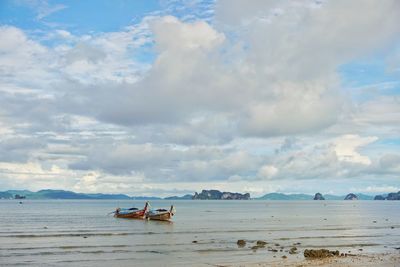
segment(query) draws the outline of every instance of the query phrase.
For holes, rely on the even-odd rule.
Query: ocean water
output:
[[[400,201],[165,201],[151,201],[152,207],[168,208],[173,203],[177,211],[172,223],[141,220],[118,219],[106,214],[118,207],[143,207],[145,201],[95,200],[23,200],[23,205],[16,200],[0,200],[0,266],[7,266],[211,266],[219,264],[254,262],[267,262],[285,255],[290,259],[302,259],[302,253],[290,255],[286,252],[295,244],[300,252],[307,248],[329,248],[345,252],[360,253],[386,252],[397,253],[396,247],[400,247]],[[250,249],[258,239],[268,242],[267,247],[256,250]],[[238,239],[245,239],[248,244],[243,248],[239,248],[236,243]],[[278,252],[268,251],[268,247],[278,248]]]

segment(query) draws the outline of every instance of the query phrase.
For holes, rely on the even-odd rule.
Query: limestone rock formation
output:
[[[314,200],[325,200],[325,199],[321,193],[316,193],[314,197]]]
[[[345,200],[358,200],[358,197],[354,194],[353,193],[349,193],[344,199]]]

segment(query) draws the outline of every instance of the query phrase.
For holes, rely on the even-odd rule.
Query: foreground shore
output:
[[[266,262],[254,262],[235,264],[224,264],[216,265],[220,267],[224,266],[237,267],[279,267],[283,266],[286,267],[314,267],[321,266],[344,267],[349,267],[374,266],[391,267],[395,267],[400,266],[400,253],[377,253],[375,254],[363,254],[345,257],[332,257],[320,259],[308,259],[290,258],[282,259],[282,258]]]

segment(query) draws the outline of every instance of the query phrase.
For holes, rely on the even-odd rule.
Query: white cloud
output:
[[[179,19],[172,16],[152,16],[118,31],[77,36],[66,30],[54,30],[46,37],[56,45],[48,46],[32,34],[12,26],[0,26],[0,132],[8,142],[11,135],[27,140],[41,138],[45,143],[10,149],[9,157],[0,157],[3,164],[41,162],[38,171],[55,178],[56,172],[48,166],[58,166],[65,187],[89,191],[162,192],[165,187],[174,192],[183,187],[193,190],[206,184],[218,188],[261,192],[282,189],[279,184],[289,179],[312,180],[368,176],[381,174],[385,177],[399,173],[397,158],[387,146],[379,156],[367,149],[378,139],[398,137],[399,105],[396,95],[375,96],[367,100],[354,99],[355,105],[341,86],[339,67],[357,58],[370,55],[389,46],[399,34],[400,10],[398,1],[336,1],[310,2],[222,1],[217,3],[214,20]],[[23,165],[7,165],[8,171],[19,173],[20,168],[36,171]],[[58,10],[54,7],[42,12],[41,18]],[[151,55],[143,60],[136,57],[144,51]],[[48,183],[31,178],[36,187]],[[8,147],[3,142],[0,151],[7,151]],[[248,186],[248,180],[259,186]],[[68,175],[78,178],[68,180]]]
[[[278,173],[278,169],[274,166],[268,165],[263,165],[259,170],[257,174],[258,177],[262,179],[269,179],[276,175]]]
[[[372,164],[371,163],[370,157],[361,155],[357,150],[358,149],[369,144],[379,139],[373,136],[371,137],[361,137],[357,135],[352,135],[348,134],[350,135],[345,135],[338,138],[334,141],[335,149],[336,154],[339,160],[354,163],[358,163],[368,165]]]
[[[400,187],[388,186],[368,186],[367,188],[359,190],[363,192],[380,193],[385,193],[396,192],[400,191]]]
[[[16,2],[21,5],[25,5],[33,9],[37,14],[36,19],[41,20],[48,16],[49,16],[54,13],[62,10],[68,7],[62,4],[56,4],[52,5],[46,0],[17,0]]]

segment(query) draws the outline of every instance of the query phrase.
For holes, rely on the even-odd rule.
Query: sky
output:
[[[372,195],[400,191],[400,26],[400,2],[396,0],[339,0],[269,1],[265,0],[179,1],[130,1],[126,0],[104,1],[1,0],[0,5],[0,190],[17,189],[39,190],[48,188],[90,193],[122,193],[138,196],[160,196],[181,195],[207,189],[249,193],[253,196],[261,196],[269,192],[343,194],[354,192]]]

